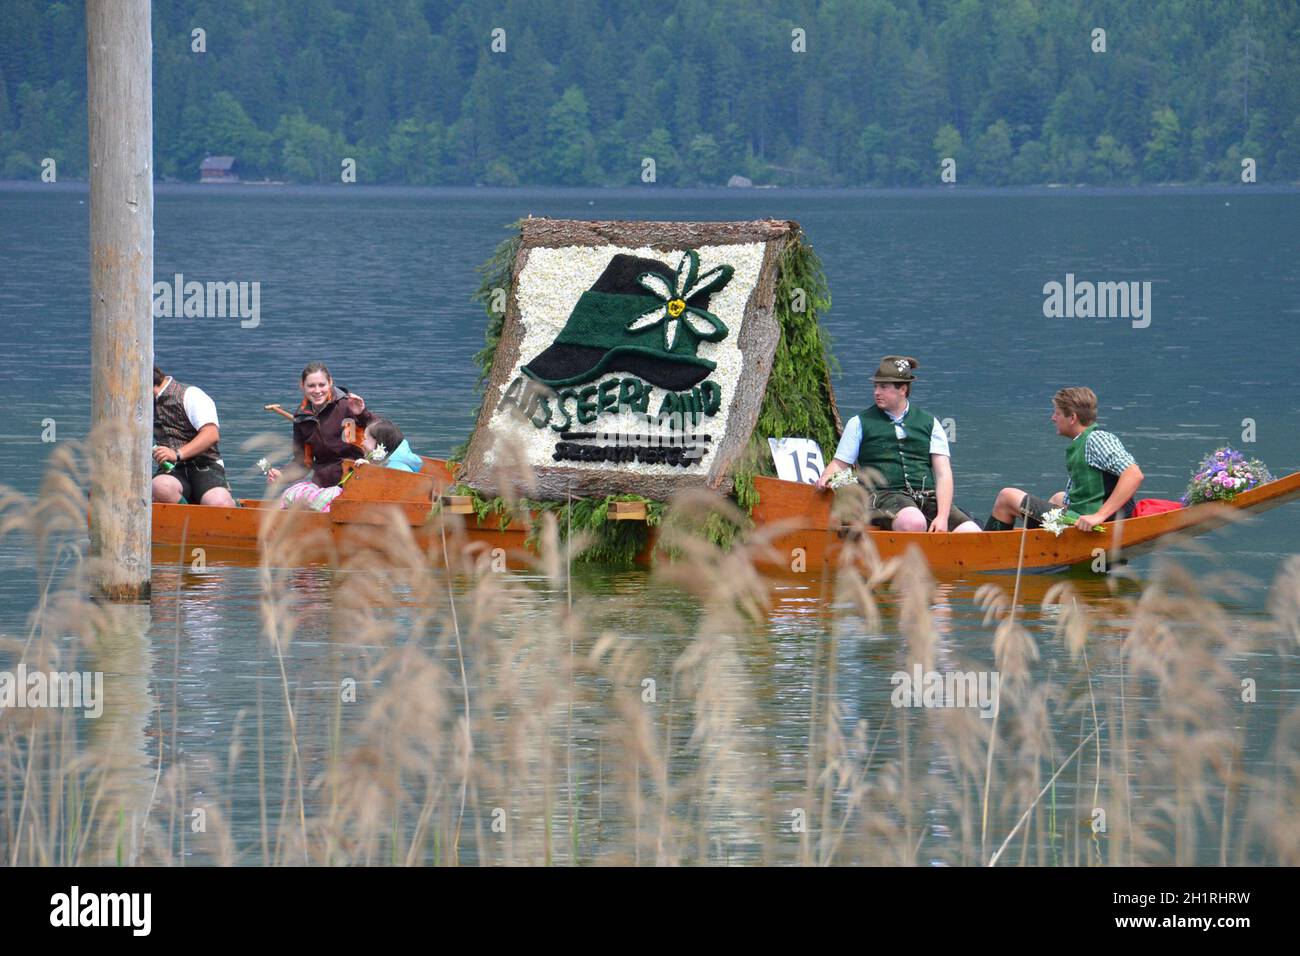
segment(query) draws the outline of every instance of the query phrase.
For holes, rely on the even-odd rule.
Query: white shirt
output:
[[[205,425],[210,424],[220,428],[215,403],[200,387],[190,385],[186,387],[182,397],[184,410],[191,424],[197,432]],[[167,376],[162,386],[163,391],[172,383],[172,376]],[[219,458],[218,463],[224,464]]]
[[[847,423],[833,457],[837,460],[850,465],[856,464],[862,439],[862,428],[859,416],[854,415]],[[949,443],[945,432],[936,417],[933,425],[930,441],[930,454],[950,457]],[[884,412],[894,424],[897,438],[902,441],[907,435],[901,423],[910,407],[910,402],[904,409],[902,415],[896,417]]]

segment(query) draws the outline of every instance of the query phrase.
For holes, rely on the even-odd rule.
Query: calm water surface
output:
[[[869,376],[883,353],[915,354],[922,362],[916,402],[956,424],[957,501],[983,519],[999,487],[1014,482],[1047,494],[1061,487],[1064,447],[1048,420],[1052,391],[1064,384],[1088,384],[1101,395],[1101,424],[1121,435],[1147,475],[1144,495],[1177,498],[1200,455],[1231,443],[1285,474],[1300,468],[1300,411],[1295,326],[1300,307],[1300,193],[1264,190],[959,192],[379,190],[168,187],[156,194],[156,277],[261,282],[260,325],[242,329],[238,319],[159,318],[154,326],[157,363],[213,395],[221,417],[223,450],[236,495],[258,495],[261,482],[242,443],[265,430],[287,431],[260,406],[295,401],[297,373],[307,360],[325,360],[337,379],[401,425],[417,452],[442,456],[465,437],[477,408],[472,355],[482,346],[483,314],[469,300],[478,267],[521,215],[611,219],[795,219],[802,225],[825,265],[834,303],[826,320],[842,370],[835,387],[845,418],[871,400]],[[0,393],[8,413],[0,424],[0,483],[34,494],[50,447],[40,441],[45,420],[54,418],[60,439],[81,438],[89,422],[88,197],[83,187],[0,187]],[[155,571],[150,646],[122,673],[140,683],[140,767],[156,763],[159,734],[175,732],[181,752],[224,761],[233,727],[266,700],[269,753],[283,753],[287,736],[273,714],[279,674],[260,631],[257,569],[215,564],[183,574],[166,555]],[[827,629],[821,585],[786,582],[776,590],[769,622],[758,630],[770,652],[748,661],[746,673],[782,787],[802,782],[812,649]],[[1177,552],[1198,574],[1233,572],[1238,586],[1225,607],[1243,629],[1265,621],[1269,586],[1296,544],[1300,514],[1295,504],[1204,539],[1212,554]],[[645,641],[665,672],[682,648],[695,605],[642,573],[582,572],[578,586],[630,638]],[[341,572],[306,568],[295,576],[294,603],[303,620],[292,649],[291,682],[301,700],[333,700],[339,655],[362,653],[330,617]],[[838,697],[846,717],[876,719],[888,710],[890,674],[902,660],[896,615],[888,610],[877,633],[852,625],[842,640]],[[1151,327],[1136,330],[1126,319],[1044,319],[1042,286],[1067,274],[1096,281],[1150,280],[1153,292]],[[982,622],[971,581],[943,582],[935,608],[945,651],[964,661],[989,660],[991,632]],[[23,634],[38,589],[29,549],[10,538],[0,544],[0,632]],[[245,862],[256,862],[258,780],[251,775],[231,782],[233,826]],[[1262,692],[1253,725],[1272,726],[1293,690],[1290,659],[1258,666]],[[1075,581],[1100,622],[1097,640],[1118,639],[1128,611],[1100,579]],[[1054,612],[1035,607],[1051,580],[1028,586],[1029,624],[1049,669],[1069,666],[1050,630]],[[1266,770],[1271,731],[1250,737],[1249,765]],[[538,579],[531,588],[540,607],[559,599]],[[1242,445],[1244,419],[1253,420],[1256,442]],[[1077,726],[1057,727],[1063,743],[1079,736]],[[1142,558],[1132,570],[1146,575],[1152,558]]]

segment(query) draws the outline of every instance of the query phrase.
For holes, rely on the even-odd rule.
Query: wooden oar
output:
[[[269,411],[291,420],[294,418],[294,414],[286,410],[278,403],[265,404],[263,409]],[[310,467],[311,459],[310,445],[304,448],[306,464]]]

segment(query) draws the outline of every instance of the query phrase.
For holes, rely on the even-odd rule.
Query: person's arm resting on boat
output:
[[[933,422],[930,440],[930,457],[931,467],[935,477],[936,504],[937,508],[936,517],[928,526],[928,531],[947,532],[954,491],[954,485],[950,457],[951,453],[947,434],[937,418]]]
[[[936,483],[936,500],[937,510],[936,517],[929,523],[928,531],[945,532],[949,531],[948,522],[954,491],[954,485],[950,462],[950,458],[946,455],[931,453],[930,460]]]
[[[831,461],[823,470],[815,485],[816,489],[825,489],[830,478],[838,472],[853,467],[858,458],[862,436],[861,422],[858,416],[853,416],[846,424],[835,452]]]
[[[1098,428],[1089,435],[1085,451],[1085,459],[1088,465],[1116,477],[1117,483],[1113,491],[1097,511],[1076,521],[1075,527],[1087,531],[1109,519],[1133,496],[1143,479],[1143,475],[1134,458],[1127,450],[1118,436]]]
[[[1119,476],[1114,490],[1098,511],[1090,515],[1081,516],[1076,522],[1075,527],[1084,531],[1088,531],[1107,520],[1117,511],[1135,494],[1144,477],[1140,468],[1135,462],[1126,468]]]
[[[814,486],[819,489],[824,489],[832,476],[839,472],[854,467],[851,464],[841,460],[833,458],[823,471]]]

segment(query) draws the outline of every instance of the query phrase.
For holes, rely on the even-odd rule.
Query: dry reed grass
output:
[[[3,666],[105,670],[108,704],[99,722],[67,710],[14,710],[0,716],[0,853],[7,864],[265,864],[376,865],[537,864],[1071,865],[1300,862],[1300,709],[1287,710],[1272,727],[1242,702],[1242,678],[1293,660],[1300,635],[1300,556],[1286,561],[1271,592],[1268,627],[1245,627],[1224,609],[1219,584],[1158,558],[1121,634],[1094,614],[1066,578],[1030,608],[1018,588],[988,582],[976,592],[988,640],[958,645],[946,637],[936,610],[938,586],[917,553],[884,563],[867,535],[849,536],[827,596],[835,606],[803,657],[798,700],[757,700],[754,673],[775,661],[766,619],[774,585],[756,567],[775,555],[776,528],[754,530],[727,553],[689,532],[713,513],[738,522],[730,505],[706,494],[683,495],[663,533],[676,558],[655,570],[661,586],[688,594],[696,614],[665,608],[655,641],[619,631],[617,611],[574,584],[571,556],[584,545],[545,515],[531,575],[499,573],[493,554],[468,541],[461,517],[435,514],[421,535],[398,516],[358,530],[334,555],[325,629],[327,655],[298,655],[305,610],[295,565],[307,543],[291,512],[267,530],[259,573],[263,659],[274,675],[216,753],[190,755],[177,746],[180,619],[170,660],[150,644],[160,636],[147,608],[98,604],[87,597],[86,497],[76,483],[77,449],[61,444],[37,499],[0,491],[0,537],[36,553],[38,592],[25,630],[0,635]],[[1003,685],[992,720],[969,708],[889,708],[888,674],[917,665],[927,670],[998,670]],[[236,838],[236,791],[257,793],[257,839]],[[845,668],[867,636],[895,637],[869,666]],[[498,485],[504,494],[527,494],[532,478],[521,465]],[[778,738],[770,724],[783,707],[803,739]],[[1271,757],[1246,765],[1248,746],[1266,739]],[[205,828],[193,828],[195,793],[203,794]],[[878,708],[855,720],[859,694]],[[355,681],[356,703],[338,690]]]

